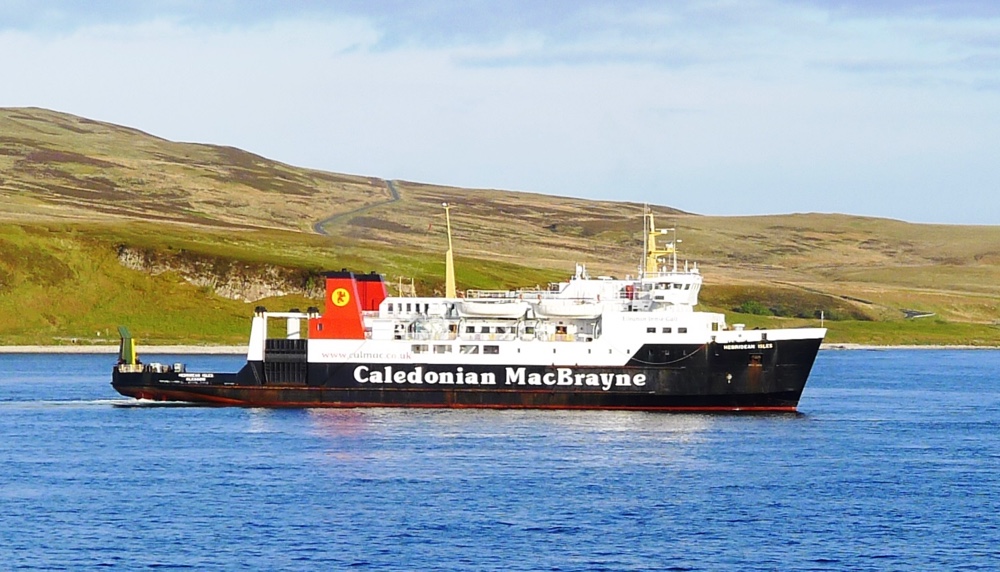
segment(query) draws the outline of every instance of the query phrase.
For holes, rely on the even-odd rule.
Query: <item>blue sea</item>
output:
[[[0,569],[399,570],[999,570],[1000,559],[1000,351],[885,350],[821,352],[796,415],[693,415],[611,412],[364,410],[277,410],[141,405],[117,395],[109,386],[111,355],[0,355]],[[229,356],[144,356],[145,361],[186,362],[195,370],[236,370],[243,359]]]

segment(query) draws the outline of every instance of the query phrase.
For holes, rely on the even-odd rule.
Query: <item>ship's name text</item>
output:
[[[741,350],[764,349],[773,349],[773,343],[742,343],[738,344],[727,344],[723,345],[723,350]]]
[[[493,372],[470,372],[459,366],[453,371],[426,371],[420,365],[409,371],[397,370],[390,366],[375,368],[364,365],[355,367],[353,377],[358,383],[383,384],[395,384],[464,385],[497,385],[497,375]],[[576,373],[570,368],[561,368],[543,373],[535,372],[527,372],[525,368],[506,367],[504,385],[553,386],[581,386],[598,387],[607,392],[613,387],[642,387],[646,385],[646,374],[612,373]]]

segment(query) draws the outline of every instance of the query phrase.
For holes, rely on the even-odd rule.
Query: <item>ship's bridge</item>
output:
[[[646,311],[670,308],[681,310],[693,308],[697,303],[702,282],[702,278],[697,268],[689,268],[686,264],[683,270],[670,270],[665,268],[638,278],[628,277],[622,279],[606,276],[590,277],[583,265],[577,265],[577,273],[568,281],[550,284],[545,290],[524,290],[507,294],[531,302],[559,301],[600,304],[607,309],[616,308],[621,311]]]
[[[634,296],[636,300],[648,300],[660,306],[668,305],[689,306],[694,307],[698,302],[698,295],[702,282],[701,275],[694,271],[686,272],[662,272],[646,276],[637,281],[635,287],[636,291]]]
[[[633,287],[635,291],[633,297],[637,304],[649,310],[691,310],[697,303],[702,279],[696,263],[691,268],[685,260],[682,271],[678,265],[677,248],[681,240],[677,238],[675,228],[656,228],[653,212],[647,210],[644,216],[645,235],[644,240],[645,259],[641,269],[640,278]]]

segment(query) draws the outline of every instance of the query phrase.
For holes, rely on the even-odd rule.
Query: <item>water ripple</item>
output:
[[[0,357],[0,508],[0,560],[6,570],[130,569],[257,570],[261,569],[468,570],[766,570],[999,569],[1000,521],[1000,390],[991,379],[1000,368],[1000,352],[884,352],[822,352],[798,416],[721,416],[591,412],[346,410],[273,410],[170,406],[121,399],[110,389],[103,361],[61,359],[59,376],[44,375],[45,359]]]

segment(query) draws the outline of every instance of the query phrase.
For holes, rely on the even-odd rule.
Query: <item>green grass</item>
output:
[[[994,325],[950,322],[931,318],[919,318],[881,322],[858,322],[854,321],[834,322],[825,322],[829,330],[825,342],[832,343],[852,343],[876,345],[965,345],[991,347],[1000,346],[1000,327]]]
[[[0,344],[38,344],[67,343],[70,339],[94,343],[116,336],[116,325],[127,324],[137,336],[152,341],[180,340],[186,337],[194,343],[235,343],[245,336],[247,309],[245,304],[209,295],[169,274],[155,277],[121,267],[112,249],[98,247],[77,235],[58,235],[54,237],[7,226],[0,228],[0,248],[5,254],[0,264],[11,285],[0,299]]]

